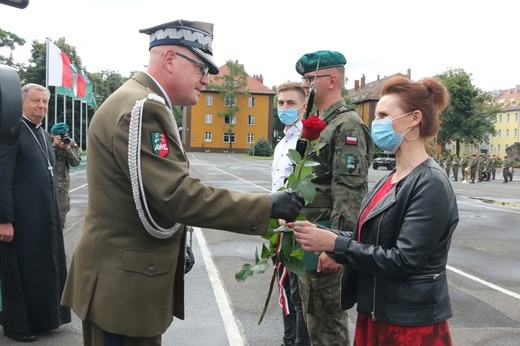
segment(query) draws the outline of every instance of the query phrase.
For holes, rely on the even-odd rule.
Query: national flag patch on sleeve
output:
[[[358,138],[357,137],[353,137],[347,136],[346,139],[346,145],[357,145],[358,141]]]
[[[153,152],[157,155],[161,157],[165,157],[169,152],[169,150],[168,143],[166,135],[164,131],[160,132],[152,132],[150,133],[152,145]]]

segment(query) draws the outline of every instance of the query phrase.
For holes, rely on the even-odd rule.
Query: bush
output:
[[[258,140],[249,147],[247,153],[252,156],[256,156],[269,157],[273,154],[273,149],[271,145],[267,140],[263,138],[259,138]]]

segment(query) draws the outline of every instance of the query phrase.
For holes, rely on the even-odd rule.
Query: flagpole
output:
[[[66,96],[64,93],[63,98],[63,122],[66,123]]]
[[[49,38],[46,38],[46,77],[45,86],[48,90],[49,76]],[[45,119],[45,129],[47,132],[48,128],[48,114],[46,114]],[[57,115],[56,110],[56,106],[55,109],[55,119]]]
[[[75,124],[74,120],[75,116],[74,110],[75,110],[74,104],[75,98],[76,97],[72,96],[72,121],[71,119],[72,127],[72,136],[73,140],[75,138],[74,136],[75,128],[74,124]]]
[[[57,106],[58,102],[57,97],[58,94],[57,89],[58,87],[55,86],[55,100],[54,104],[55,112],[54,123],[58,122],[57,121]]]
[[[82,112],[83,108],[82,107],[83,101],[80,101],[80,118],[79,116],[80,122],[80,146],[81,148],[83,135],[82,126],[82,121],[83,119],[82,114],[83,116]]]

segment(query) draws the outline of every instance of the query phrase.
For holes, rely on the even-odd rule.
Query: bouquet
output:
[[[300,275],[305,272],[305,266],[302,261],[303,251],[301,248],[294,249],[295,241],[291,229],[284,224],[280,225],[279,220],[275,219],[271,219],[266,234],[261,237],[267,240],[267,244],[263,244],[260,256],[257,248],[255,252],[255,264],[246,263],[235,273],[235,278],[238,282],[242,282],[256,273],[263,273],[269,269],[269,261],[272,257],[274,261],[273,271],[267,297],[258,324],[261,324],[267,309],[278,272],[284,267],[295,274]],[[303,126],[302,128],[301,139],[307,142],[303,157],[297,150],[289,149],[288,156],[295,167],[293,172],[288,178],[286,187],[280,189],[292,192],[298,192],[305,200],[307,204],[311,203],[314,199],[316,195],[316,189],[312,181],[315,177],[312,167],[320,164],[313,161],[308,158],[310,148],[314,146],[319,156],[319,150],[318,139],[321,132],[326,128],[326,123],[316,116],[312,116],[302,120]],[[305,220],[305,217],[300,213],[296,220]]]

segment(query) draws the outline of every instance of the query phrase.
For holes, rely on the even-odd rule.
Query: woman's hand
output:
[[[297,221],[286,224],[293,230],[295,239],[301,246],[304,251],[313,252],[323,251],[326,252],[333,252],[335,241],[338,236],[330,231],[318,228],[317,226],[307,221]]]

